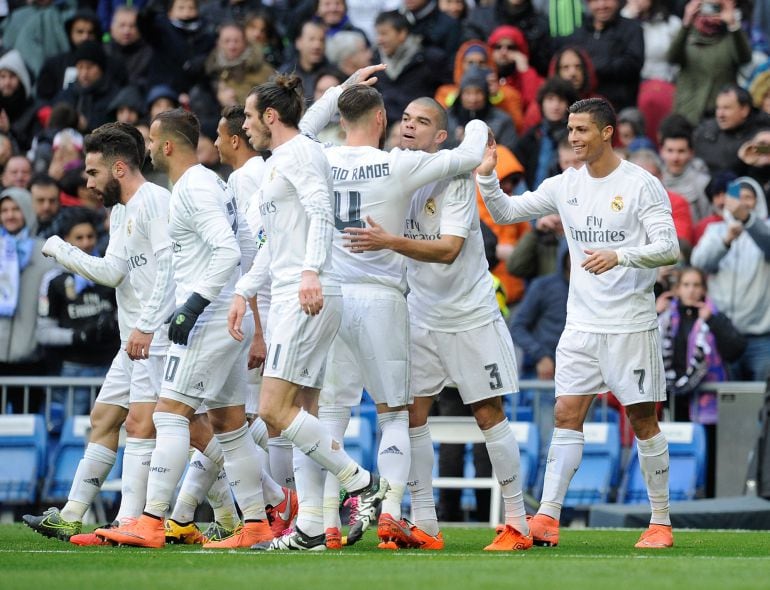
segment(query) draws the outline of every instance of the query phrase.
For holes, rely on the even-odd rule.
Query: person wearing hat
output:
[[[46,103],[51,103],[58,93],[65,89],[76,80],[77,74],[75,59],[76,50],[84,41],[98,41],[101,37],[102,31],[96,14],[91,9],[84,9],[78,11],[65,21],[65,28],[70,46],[68,50],[47,59],[43,64],[37,80],[36,92],[39,99]],[[109,57],[102,71],[114,80],[115,85],[122,86],[129,80],[124,64]]]
[[[36,107],[32,90],[30,75],[19,51],[14,49],[8,52],[0,58],[0,131],[11,135],[20,149],[25,151],[29,148],[38,124],[36,118]]]
[[[479,119],[484,121],[492,131],[497,142],[513,150],[517,140],[516,128],[512,119],[507,113],[490,104],[488,78],[491,73],[491,69],[473,66],[466,71],[461,81],[459,97],[448,111],[448,144],[453,146],[459,144],[464,135],[464,127],[471,119]]]
[[[38,304],[38,292],[43,277],[52,267],[52,263],[43,257],[41,251],[43,241],[35,238],[36,222],[30,194],[27,190],[16,187],[9,187],[0,192],[0,290],[0,375],[17,375],[44,374],[44,364],[40,356],[35,336]],[[14,403],[13,395],[10,403]]]
[[[532,105],[538,103],[537,94],[545,79],[530,65],[531,54],[529,44],[523,31],[516,26],[504,25],[494,29],[488,39],[488,46],[491,53],[492,60],[497,69],[501,85],[509,85],[519,91],[522,101],[522,109],[526,112]]]
[[[80,113],[82,130],[88,131],[110,121],[110,105],[118,91],[119,87],[111,83],[110,79],[105,75],[107,56],[100,42],[87,40],[76,48],[74,57],[77,73],[75,82],[57,95],[56,100],[70,104]]]

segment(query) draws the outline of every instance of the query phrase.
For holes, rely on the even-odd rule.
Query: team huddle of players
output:
[[[445,110],[429,97],[412,101],[402,115],[400,148],[382,151],[387,124],[381,95],[373,86],[382,65],[361,69],[342,85],[330,89],[305,113],[298,78],[284,75],[252,89],[243,108],[226,109],[219,124],[217,146],[236,168],[226,184],[197,162],[198,121],[180,109],[156,116],[150,128],[149,151],[154,167],[169,174],[172,192],[145,181],[138,169],[144,156],[143,138],[132,128],[115,122],[96,129],[84,144],[89,185],[112,209],[109,247],[104,258],[89,257],[54,236],[43,249],[62,265],[94,281],[116,287],[122,343],[91,413],[92,433],[65,506],[23,520],[41,534],[74,543],[163,547],[167,541],[198,543],[209,549],[249,547],[264,550],[326,550],[357,543],[374,522],[381,549],[443,549],[432,490],[433,448],[427,420],[434,397],[447,385],[456,386],[480,427],[503,498],[504,521],[486,550],[513,551],[558,544],[560,507],[583,450],[582,424],[594,395],[611,388],[625,406],[635,432],[652,508],[651,524],[635,546],[656,549],[674,545],[668,510],[668,446],[658,427],[653,405],[665,395],[652,287],[656,266],[671,263],[678,253],[669,203],[660,183],[634,165],[618,160],[610,148],[615,114],[603,99],[581,101],[570,107],[569,132],[575,153],[587,166],[549,179],[536,191],[511,198],[501,191],[494,172],[497,150],[485,123],[471,120],[457,149],[440,150],[447,134]],[[604,227],[590,241],[568,236],[573,268],[567,325],[557,356],[555,428],[548,459],[541,508],[533,518],[526,516],[519,473],[519,448],[502,407],[502,396],[518,390],[513,344],[496,303],[492,278],[486,266],[472,171],[494,220],[505,224],[557,212],[579,237],[594,219]],[[380,440],[377,475],[366,471],[343,450],[343,435],[364,387],[376,403]],[[83,517],[116,459],[118,432],[126,424],[121,507],[114,524],[82,534]],[[325,147],[313,139],[338,115],[346,134],[345,146]],[[193,523],[196,506],[207,497],[216,520],[203,532]],[[351,529],[342,537],[339,506],[342,487],[352,506]],[[412,522],[400,513],[406,486],[411,495]],[[611,351],[620,346],[631,356],[620,365]],[[605,243],[597,237],[609,232],[623,238]]]

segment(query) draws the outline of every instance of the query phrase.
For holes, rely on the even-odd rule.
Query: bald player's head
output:
[[[421,150],[434,153],[447,138],[447,115],[445,109],[431,97],[420,97],[409,103],[402,114],[399,146],[403,149]]]

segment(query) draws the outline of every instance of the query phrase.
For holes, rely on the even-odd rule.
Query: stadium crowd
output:
[[[447,149],[464,145],[466,124],[477,118],[487,123],[497,141],[496,173],[504,193],[517,195],[570,168],[580,167],[567,138],[568,107],[581,98],[606,98],[619,114],[613,150],[661,180],[670,200],[680,253],[678,263],[659,268],[655,287],[668,395],[676,397],[674,418],[707,424],[712,454],[717,417],[714,394],[700,391],[701,383],[723,380],[765,381],[770,375],[770,234],[768,202],[770,187],[770,8],[760,0],[289,0],[80,0],[8,2],[2,19],[2,54],[0,58],[0,278],[0,375],[105,376],[120,345],[115,291],[66,269],[41,253],[44,241],[54,235],[90,255],[106,254],[111,214],[86,186],[84,141],[92,131],[112,121],[134,126],[149,142],[151,121],[160,113],[180,107],[201,121],[196,160],[227,181],[236,165],[222,144],[221,113],[246,101],[253,88],[283,72],[299,76],[308,106],[366,65],[387,64],[374,87],[382,94],[389,127],[386,147],[398,146],[402,113],[416,98],[432,97],[447,110]],[[557,340],[565,326],[569,267],[564,225],[555,213],[531,223],[496,224],[476,189],[487,260],[497,282],[498,301],[517,348],[520,378],[554,379]],[[317,135],[322,141],[342,146],[346,138],[337,116]],[[168,169],[154,169],[149,156],[140,166],[145,178],[170,189]],[[88,392],[76,392],[75,413],[89,412]],[[713,464],[707,492],[713,493]]]

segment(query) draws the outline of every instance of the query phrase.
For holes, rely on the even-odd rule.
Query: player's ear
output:
[[[436,133],[435,138],[434,140],[437,146],[441,144],[446,140],[448,136],[448,132],[445,130],[440,130]]]

